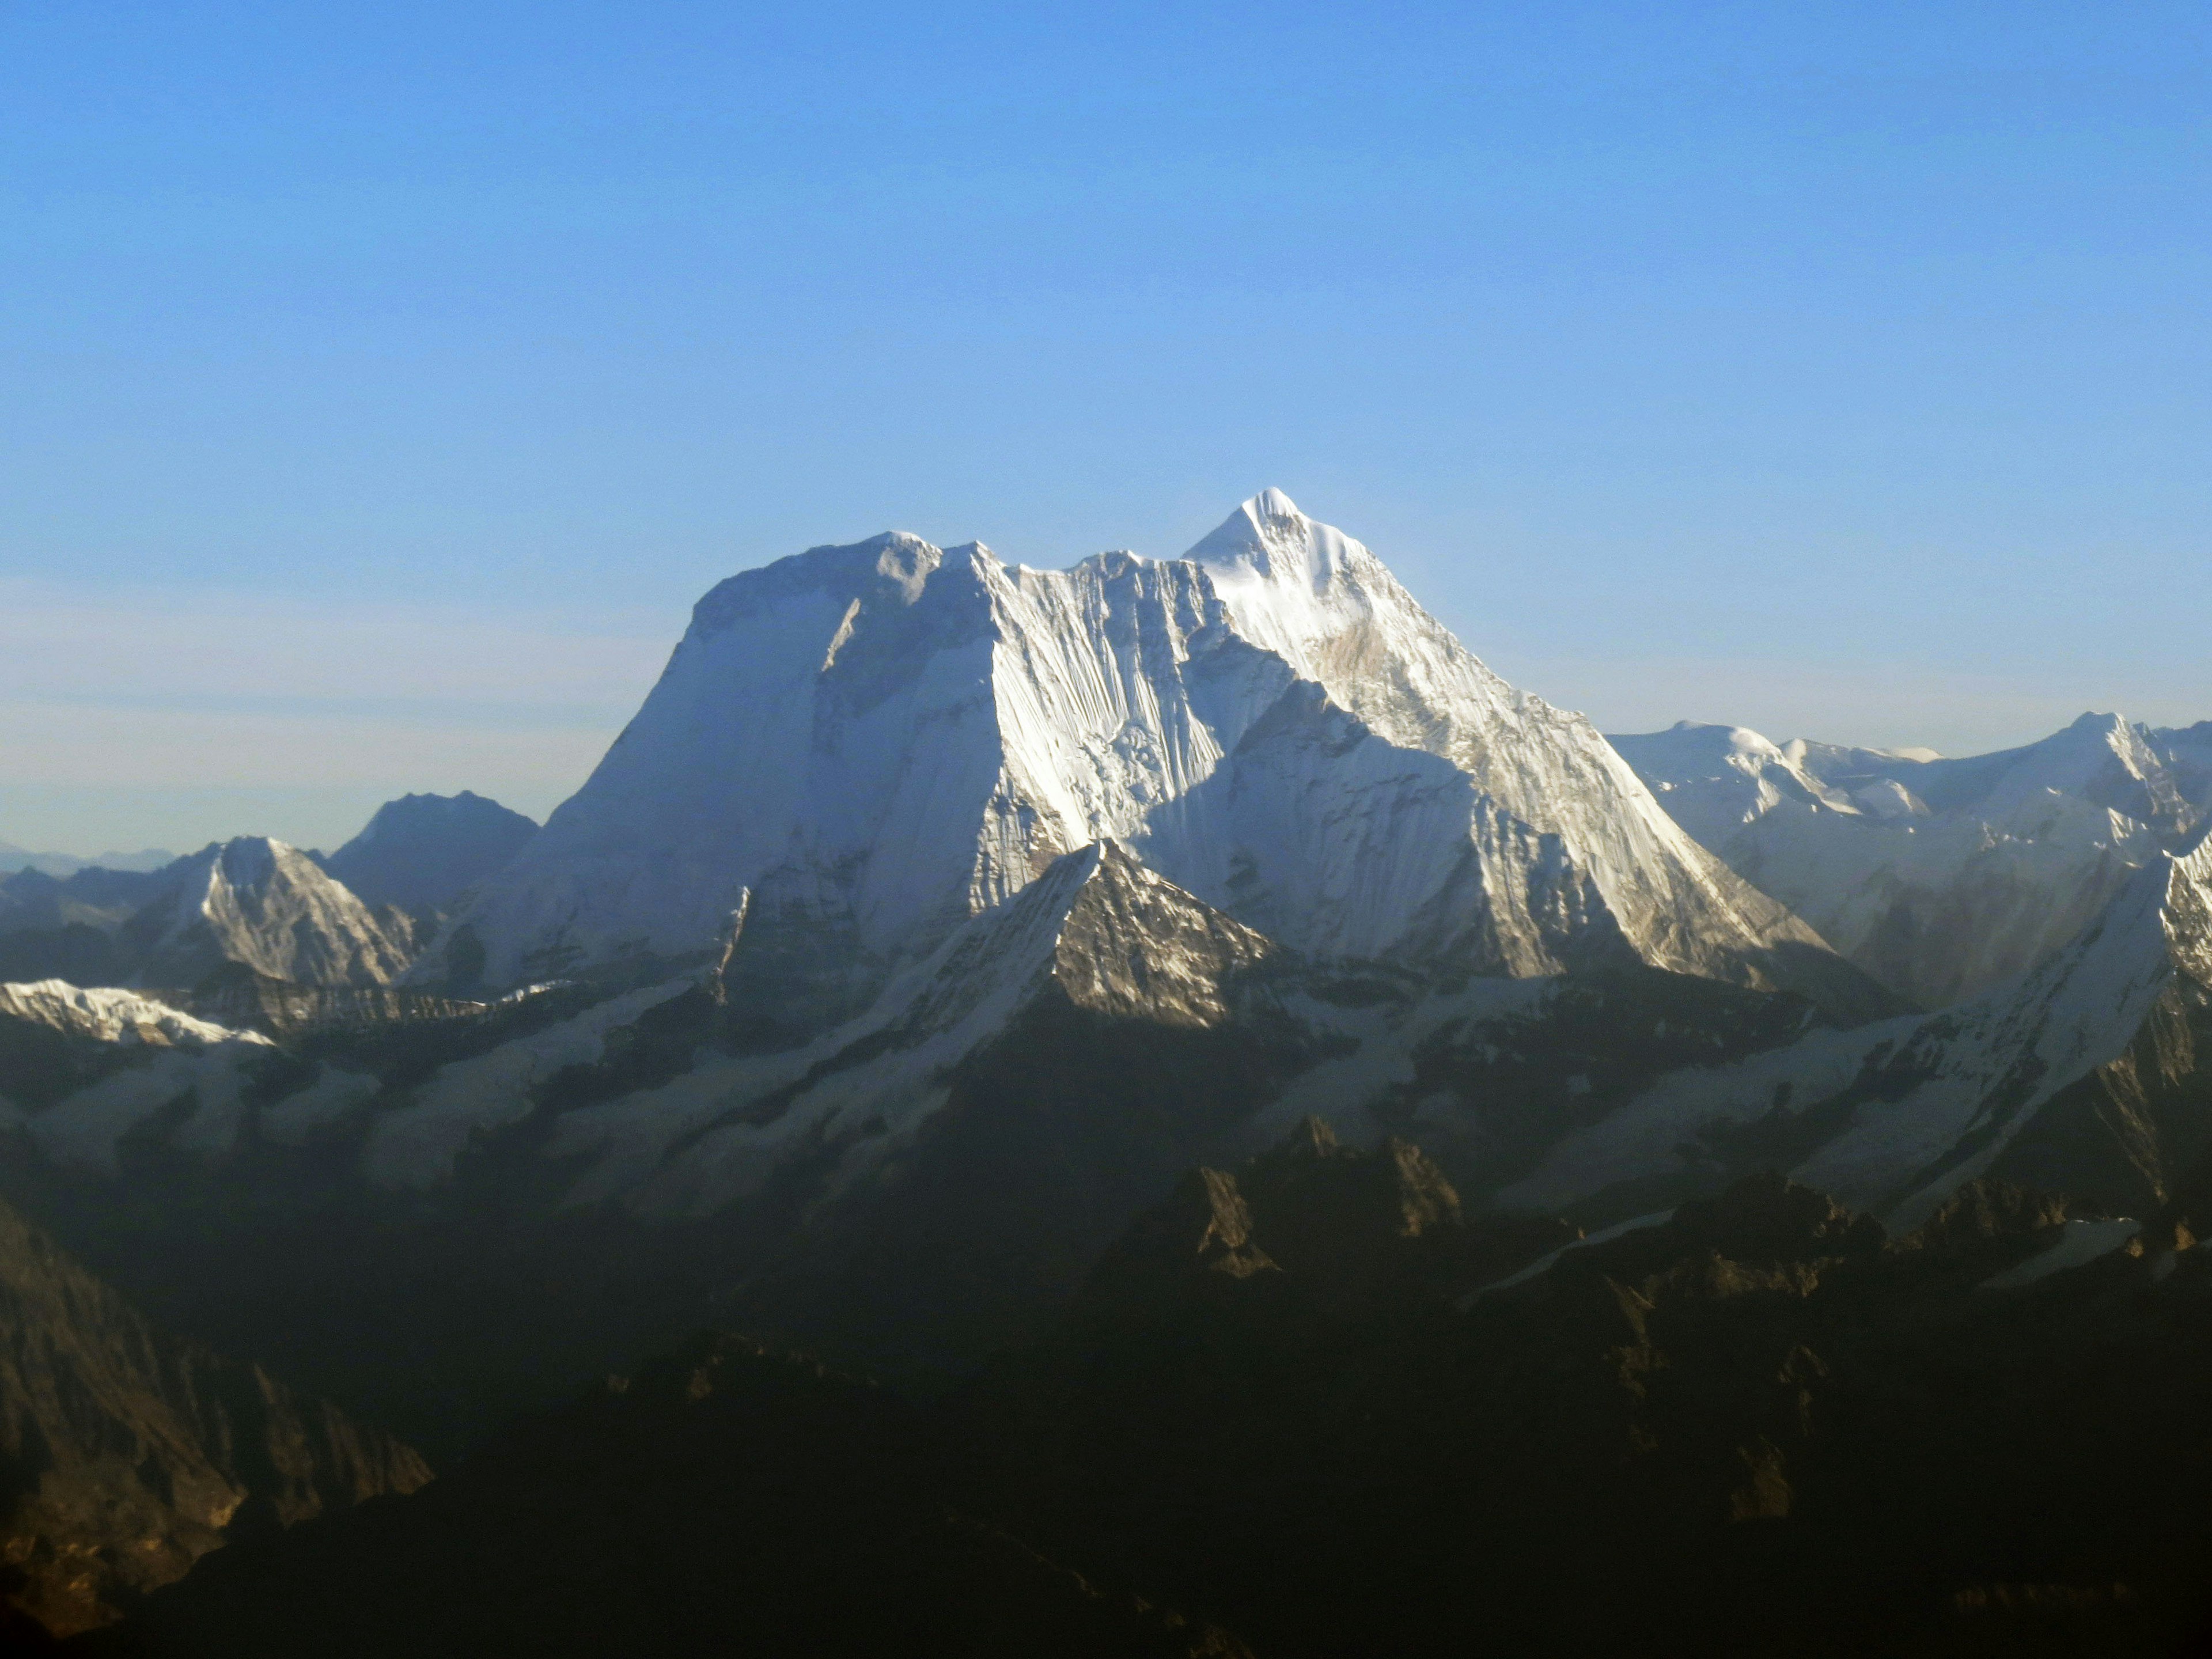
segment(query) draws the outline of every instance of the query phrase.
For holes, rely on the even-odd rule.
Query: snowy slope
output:
[[[1195,901],[1109,842],[1062,856],[1013,901],[969,921],[930,957],[896,980],[866,1013],[799,1050],[766,1056],[714,1057],[663,1087],[567,1114],[548,1156],[597,1158],[571,1195],[578,1204],[622,1196],[644,1211],[703,1214],[757,1190],[788,1161],[823,1145],[839,1151],[838,1184],[897,1152],[945,1102],[951,1073],[963,1061],[1005,1036],[1024,1012],[1048,993],[1099,1015],[1170,1027],[1216,1027],[1231,1019],[1237,981],[1273,954],[1271,942]]]
[[[1963,760],[1922,758],[1796,742],[1778,746],[1748,729],[1682,723],[1666,732],[1610,739],[1679,823],[1746,879],[1784,904],[1863,968],[1922,1006],[1940,1006],[1994,985],[2061,949],[2163,845],[2184,810],[2170,777],[2136,731],[2112,716],[2087,716],[2064,732],[2027,749]],[[2130,817],[2121,805],[2153,816]]]
[[[27,1110],[22,1091],[43,1080],[25,1067],[31,1051],[8,1044],[14,1067],[0,1079],[0,1126],[22,1132],[48,1158],[113,1175],[120,1139],[153,1119],[176,1118],[164,1133],[169,1144],[194,1152],[231,1143],[246,1112],[246,1073],[275,1052],[269,1038],[198,1019],[125,991],[46,981],[0,985],[0,1037],[10,1021],[58,1035],[76,1051],[93,1080],[35,1111]]]
[[[2149,744],[2174,781],[2176,791],[2201,821],[2212,817],[2212,720],[2186,728],[2154,730],[2147,735]]]
[[[1127,840],[1176,880],[1318,955],[1451,945],[1479,967],[1518,973],[1552,971],[1584,945],[1622,941],[1652,963],[1761,982],[1827,956],[1814,933],[1711,859],[1670,820],[1587,722],[1505,687],[1408,599],[1373,555],[1269,491],[1179,561],[1103,554],[1063,573],[1006,567],[978,544],[944,551],[907,535],[812,551],[728,580],[702,600],[659,685],[591,779],[484,892],[416,976],[447,975],[480,948],[483,980],[495,985],[631,956],[706,958],[745,915],[738,960],[772,964],[759,978],[786,985],[817,978],[860,999],[975,915],[1018,891],[1055,856],[1109,837]]]
[[[1281,491],[1268,490],[1244,505],[1188,556],[1205,569],[1239,634],[1279,655],[1386,741],[1439,756],[1463,772],[1502,814],[1532,830],[1506,878],[1486,872],[1492,896],[1504,903],[1509,888],[1528,892],[1528,932],[1538,938],[1560,931],[1546,910],[1579,887],[1601,902],[1607,918],[1644,961],[1678,970],[1763,982],[1771,973],[1774,946],[1821,951],[1818,935],[1704,853],[1669,817],[1586,719],[1506,685],[1415,603],[1370,550],[1340,532],[1306,518]],[[1544,971],[1560,963],[1555,942],[1540,957],[1510,963],[1515,972]],[[1564,923],[1569,938],[1589,923],[1577,916]]]
[[[191,1017],[167,1006],[118,988],[77,987],[56,979],[28,983],[0,984],[0,1017],[40,1024],[70,1037],[103,1042],[193,1048],[232,1041],[266,1043],[267,1039]]]
[[[366,905],[298,849],[269,838],[245,837],[211,846],[165,871],[159,891],[123,927],[121,938],[138,956],[137,984],[190,986],[225,964],[239,963],[271,977],[307,984],[370,985],[390,982],[408,965],[404,946],[390,937]]]
[[[2200,1017],[2212,990],[2212,844],[2203,842],[2185,855],[2156,854],[2072,943],[2031,971],[1945,1013],[1809,1034],[1801,1042],[1727,1066],[1684,1071],[1553,1147],[1534,1174],[1498,1195],[1505,1204],[1548,1210],[1626,1183],[1721,1168],[1747,1147],[1796,1146],[1791,1176],[1901,1224],[1916,1223],[1960,1184],[1992,1169],[2054,1103],[2105,1070],[2123,1064],[2160,1014]]]
[[[959,1066],[1007,1037],[1044,1001],[1145,1030],[1221,1029],[1268,999],[1246,983],[1279,950],[1262,936],[1199,902],[1110,842],[1060,856],[1013,899],[965,922],[929,957],[896,977],[865,1012],[799,1048],[768,1054],[732,1054],[708,1042],[712,1024],[699,1024],[699,1049],[669,1082],[562,1112],[542,1146],[520,1154],[581,1162],[570,1203],[619,1200],[648,1213],[704,1213],[732,1204],[789,1166],[819,1169],[824,1149],[833,1152],[831,1191],[899,1153],[944,1103]],[[688,994],[699,1005],[707,976],[690,973],[623,992],[436,1066],[418,1080],[389,1090],[366,1072],[334,1064],[277,1069],[286,1085],[253,1109],[246,1084],[253,1059],[276,1052],[268,1037],[191,1018],[128,993],[50,983],[0,987],[0,1018],[33,1021],[77,1040],[131,1053],[94,1079],[31,1111],[8,1111],[50,1157],[112,1172],[118,1141],[188,1097],[192,1108],[160,1138],[176,1149],[220,1160],[252,1120],[264,1143],[297,1147],[332,1131],[357,1133],[359,1172],[374,1189],[426,1192],[450,1182],[463,1152],[540,1111],[545,1085],[572,1068],[594,1066],[652,1012]]]
[[[1869,781],[1891,780],[1908,789],[1936,812],[1971,811],[1990,821],[2002,821],[2054,794],[2082,799],[2170,834],[2191,830],[2197,816],[2180,797],[2151,733],[2116,714],[2088,713],[2059,732],[2021,748],[1966,758],[1889,754],[1810,743],[1793,745],[1805,769],[1845,790]]]

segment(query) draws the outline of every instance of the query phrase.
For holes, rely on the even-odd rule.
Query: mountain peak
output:
[[[1311,892],[1338,913],[1385,896],[1389,930],[1369,928],[1361,955],[1429,938],[1437,903],[1479,912],[1483,939],[1531,943],[1485,954],[1516,971],[1556,971],[1571,939],[1624,933],[1657,964],[1759,980],[1777,943],[1821,952],[1818,939],[1717,866],[1667,817],[1588,723],[1504,685],[1416,603],[1370,551],[1271,489],[1254,496],[1181,560],[1104,555],[1060,573],[1006,568],[978,545],[943,550],[901,534],[811,551],[729,578],[706,596],[654,690],[590,779],[458,921],[484,948],[484,983],[511,984],[638,956],[697,960],[714,950],[743,893],[750,918],[730,970],[781,1030],[845,1018],[973,916],[1017,896],[1063,853],[1121,836],[1171,880],[1295,949],[1337,948],[1308,911],[1257,904],[1254,893]],[[1295,679],[1313,683],[1360,729],[1234,762]],[[1269,823],[1232,811],[1243,775],[1281,793]],[[1425,841],[1410,860],[1367,858],[1417,818]],[[1268,865],[1266,888],[1236,876],[1256,858]]]
[[[509,862],[538,829],[533,819],[465,790],[453,797],[411,793],[381,805],[360,833],[323,861],[328,872],[367,903],[398,905],[410,909],[443,908]]]
[[[1318,599],[1328,593],[1354,557],[1366,550],[1340,531],[1306,517],[1285,493],[1271,488],[1242,503],[1218,527],[1191,549],[1186,556],[1207,568],[1218,583],[1241,584],[1258,580],[1308,592]]]
[[[144,953],[137,978],[140,983],[189,985],[227,963],[241,963],[274,978],[304,983],[382,984],[396,977],[407,965],[404,949],[392,939],[359,898],[302,852],[271,837],[245,836],[210,845],[164,873],[160,891],[125,927],[124,934]]]

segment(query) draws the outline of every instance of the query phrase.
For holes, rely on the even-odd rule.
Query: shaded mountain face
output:
[[[1062,1559],[1108,1564],[1234,1625],[1261,1654],[1455,1650],[1479,1609],[1481,1641],[1500,1651],[1550,1654],[2176,1652],[2204,1617],[2203,1468],[2186,1457],[2212,1379],[2201,1311],[2212,1304],[2212,1269],[2150,1237],[2072,1215],[2063,1201],[1982,1182],[1903,1239],[1814,1191],[1765,1176],[1517,1273],[1502,1238],[1449,1261],[1426,1248],[1439,1229],[1407,1224],[1431,1183],[1399,1175],[1407,1152],[1348,1159],[1329,1200],[1286,1186],[1280,1167],[1330,1170],[1335,1160],[1291,1148],[1178,1193],[1110,1255],[1059,1334],[1003,1364],[962,1402],[1003,1521]],[[2038,1270],[2076,1233],[2101,1228],[2109,1253],[2069,1272]],[[1358,1262],[1359,1294],[1331,1290]]]
[[[87,1650],[140,1656],[484,1651],[685,1653],[742,1636],[764,1650],[1313,1656],[1482,1650],[1533,1654],[1957,1655],[2179,1651],[2203,1628],[2207,1510],[2199,1442],[2212,1391],[2212,1271],[2171,1218],[2114,1224],[2051,1196],[1982,1181],[1903,1237],[1810,1188],[1760,1176],[1609,1240],[1466,1214],[1442,1173],[1408,1143],[1363,1153],[1312,1124],[1250,1162],[1194,1172],[1127,1232],[1055,1328],[960,1388],[917,1402],[750,1338],[708,1337],[506,1434],[421,1493],[226,1549]]]
[[[958,1506],[957,1455],[922,1407],[805,1355],[745,1338],[706,1337],[554,1413],[513,1428],[417,1496],[227,1550],[86,1651],[113,1656],[442,1655],[688,1655],[711,1651],[1071,1656],[1073,1659],[1242,1659],[1249,1650],[1226,1632],[1070,1569]]]
[[[190,987],[217,969],[237,963],[274,978],[312,984],[375,985],[395,980],[407,967],[408,949],[357,897],[296,848],[268,838],[244,837],[208,848],[163,872],[155,894],[122,926],[121,942],[132,952],[137,984]]]
[[[159,872],[88,868],[58,877],[33,869],[0,878],[0,936],[29,930],[82,926],[112,932],[160,890]]]
[[[2033,966],[2064,945],[2160,851],[2175,848],[2212,805],[2212,774],[2192,772],[2193,738],[2132,726],[2116,716],[2089,714],[2049,738],[2021,749],[1964,759],[1893,754],[1797,741],[1778,746],[1747,729],[1682,723],[1665,732],[1609,739],[1680,824],[1739,875],[1790,908],[1851,960],[1921,1007],[1943,1007]]]
[[[289,1016],[298,991],[242,979],[213,1036],[193,1051],[108,1042],[106,1056],[54,1059],[40,1094],[17,1102],[25,1140],[50,1167],[38,1190],[103,1249],[100,1261],[225,1344],[264,1353],[319,1388],[354,1378],[388,1415],[398,1377],[354,1332],[425,1322],[484,1394],[471,1413],[538,1389],[550,1358],[492,1352],[527,1327],[577,1360],[733,1314],[882,1359],[960,1365],[1042,1327],[1122,1226],[1193,1164],[1231,1161],[1315,1113],[1362,1145],[1395,1136],[1430,1141],[1464,1200],[1600,1208],[1705,1190],[1773,1156],[1754,1134],[1723,1140],[1741,1108],[1729,1069],[1882,1042],[1885,1025],[1838,1031],[1804,1000],[1622,962],[1565,979],[1437,978],[1407,969],[1310,961],[1194,897],[1112,842],[1062,856],[1006,903],[972,919],[855,1017],[797,1045],[759,1043],[760,1006],[714,967],[628,985],[583,981],[488,1006],[371,988],[315,994],[374,1001],[357,1019]],[[1675,1135],[1656,1164],[1622,1163],[1602,1137],[1674,1090],[1723,1123],[1701,1141],[1723,1150],[1684,1164]],[[1978,1128],[1960,1115],[1932,1122],[1930,1191],[1969,1179]],[[1801,1127],[1801,1159],[1852,1127],[1841,1114],[1814,1114]],[[1562,1194],[1531,1200],[1532,1184],[1563,1180]]]
[[[1808,929],[1716,863],[1677,828],[1587,722],[1505,686],[1419,607],[1367,550],[1268,491],[1179,561],[1105,554],[1060,574],[1006,567],[979,544],[945,550],[901,535],[811,552],[731,579],[702,599],[659,684],[585,787],[483,891],[416,976],[500,986],[635,959],[708,960],[738,939],[727,970],[733,986],[812,1030],[861,1007],[896,972],[933,952],[962,922],[1018,893],[1057,856],[1112,837],[1197,896],[1312,957],[1417,951],[1480,971],[1529,975],[1614,951],[1667,968],[1848,996],[1862,986]]]
[[[22,981],[58,977],[80,985],[114,985],[127,981],[133,965],[131,953],[117,936],[125,921],[161,889],[159,873],[90,868],[57,877],[33,868],[0,878],[0,981]]]
[[[429,1480],[429,1470],[410,1448],[353,1421],[327,1402],[295,1394],[256,1366],[229,1361],[159,1334],[121,1297],[79,1266],[12,1209],[0,1203],[0,1557],[9,1576],[0,1597],[58,1635],[109,1621],[137,1596],[183,1576],[195,1560],[247,1528],[279,1528],[386,1492],[410,1492]]]
[[[392,905],[409,911],[441,910],[511,862],[538,829],[533,819],[465,790],[457,795],[410,794],[380,806],[361,833],[321,862],[328,872],[368,906]]]
[[[2187,854],[2157,854],[2075,940],[2031,971],[1946,1012],[1818,1033],[1732,1065],[1667,1079],[1550,1148],[1533,1173],[1498,1194],[1501,1201],[1546,1208],[1611,1194],[1615,1206],[1644,1207],[1723,1179],[1731,1168],[1782,1167],[1897,1224],[1913,1224],[1964,1182],[1985,1173],[2036,1182],[2128,1208],[2160,1203],[2212,1137],[2212,1095],[2200,1059],[2212,1022],[2212,847],[2202,836]]]

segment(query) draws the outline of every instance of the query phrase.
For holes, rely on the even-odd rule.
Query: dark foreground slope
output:
[[[1192,1186],[1107,1265],[1055,1344],[1012,1361],[975,1398],[975,1423],[1007,1422],[991,1484],[1008,1522],[1063,1557],[1141,1576],[1169,1598],[1228,1620],[1270,1656],[1386,1651],[1766,1654],[2172,1652],[2197,1634],[2211,1559],[2212,1261],[2148,1243],[2014,1290],[1982,1287],[2069,1234],[2063,1200],[1978,1184],[1903,1241],[1807,1188],[1757,1176],[1662,1224],[1564,1255],[1547,1272],[1471,1296],[1439,1272],[1435,1221],[1409,1225],[1422,1206],[1376,1204],[1369,1161],[1316,1144]]]
[[[743,1339],[717,1338],[506,1435],[431,1489],[222,1552],[92,1650],[136,1655],[623,1650],[793,1652],[1172,1653],[1240,1651],[1229,1630],[1260,1654],[2158,1654],[2193,1650],[2212,1559],[2212,1270],[2173,1216],[2092,1235],[2058,1199],[1978,1183],[1906,1239],[1778,1177],[1754,1177],[1661,1224],[1546,1258],[1568,1235],[1558,1224],[1468,1220],[1441,1173],[1407,1144],[1357,1154],[1314,1127],[1239,1170],[1200,1171],[1122,1238],[1054,1334],[950,1395],[917,1403]],[[2136,1234],[2133,1246],[2013,1287],[1988,1285],[2058,1243]]]
[[[245,1659],[313,1652],[331,1659],[410,1655],[945,1654],[1153,1659],[1246,1654],[1241,1643],[1127,1594],[1105,1591],[951,1501],[962,1482],[957,1446],[929,1410],[797,1354],[740,1337],[707,1337],[629,1379],[612,1379],[567,1407],[515,1427],[417,1497],[374,1505],[212,1558],[184,1584],[154,1600],[138,1621],[90,1642],[91,1653]]]
[[[411,1449],[351,1420],[326,1401],[297,1395],[254,1365],[235,1363],[156,1334],[123,1298],[75,1263],[6,1206],[0,1204],[0,1559],[6,1565],[0,1603],[62,1633],[100,1623],[137,1595],[180,1577],[198,1557],[243,1532],[284,1526],[381,1493],[416,1490],[430,1472]]]

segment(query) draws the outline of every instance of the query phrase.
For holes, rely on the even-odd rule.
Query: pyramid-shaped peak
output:
[[[315,984],[382,984],[396,977],[406,967],[406,946],[386,932],[360,899],[298,848],[270,837],[244,836],[210,845],[169,872],[157,896],[125,922],[121,937],[140,952],[137,984],[191,985],[226,963],[242,963],[272,978]]]
[[[1038,886],[1060,877],[1072,886],[1056,939],[1054,976],[1071,1000],[1098,1012],[1171,1025],[1212,1026],[1226,1019],[1231,984],[1275,953],[1271,939],[1204,903],[1145,866],[1114,841],[1107,840],[1060,860]]]
[[[1355,557],[1368,556],[1363,545],[1335,528],[1307,517],[1281,490],[1269,489],[1246,501],[1218,527],[1193,547],[1185,556],[1207,568],[1218,586],[1248,586],[1255,583],[1322,599],[1333,593]]]

